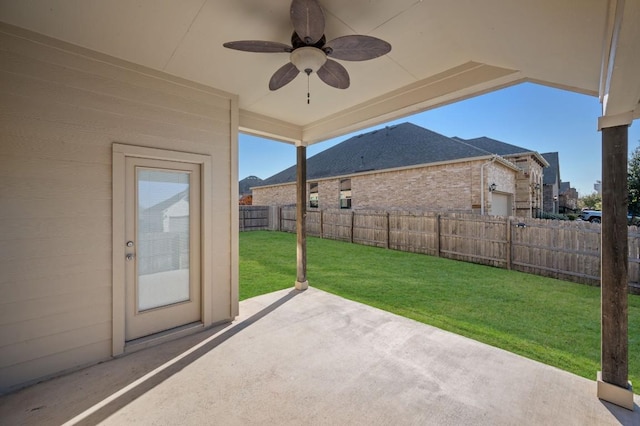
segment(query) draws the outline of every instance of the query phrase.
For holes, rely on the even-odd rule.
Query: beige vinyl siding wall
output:
[[[237,256],[235,199],[237,192],[237,101],[233,96],[5,25],[0,26],[0,393],[36,379],[109,358],[112,352],[112,148],[113,142],[211,155],[213,162],[213,228],[210,236],[213,242],[212,270],[213,286],[211,293],[214,323],[230,319],[237,312],[237,272]]]

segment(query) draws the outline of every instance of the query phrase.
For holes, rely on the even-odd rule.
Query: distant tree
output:
[[[602,206],[602,196],[595,192],[591,194],[581,197],[578,201],[578,205],[580,208],[584,208],[597,210],[601,210]]]
[[[637,217],[640,216],[640,145],[631,153],[628,163],[628,208],[633,217]]]
[[[241,197],[239,201],[239,205],[252,205],[252,195],[245,195]]]

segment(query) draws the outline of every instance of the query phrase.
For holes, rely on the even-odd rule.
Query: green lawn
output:
[[[465,336],[592,379],[599,369],[600,347],[600,295],[599,288],[490,267],[421,255],[315,238],[308,238],[308,278],[311,286]],[[296,235],[284,233],[260,231],[240,233],[240,299],[246,298],[293,286],[296,275]],[[640,385],[640,296],[629,295],[629,379]]]

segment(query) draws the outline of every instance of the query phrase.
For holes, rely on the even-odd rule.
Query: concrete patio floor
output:
[[[519,356],[432,327],[311,288],[304,292],[285,290],[240,302],[241,314],[233,323],[144,350],[35,385],[0,398],[0,423],[4,425],[39,424],[68,424],[239,425],[324,425],[458,425],[462,424],[487,425],[605,425],[609,424],[640,425],[640,398],[636,395],[634,412],[597,400],[595,382]]]

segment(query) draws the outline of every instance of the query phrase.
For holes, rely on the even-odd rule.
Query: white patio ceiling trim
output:
[[[260,54],[234,51],[221,47],[225,41],[248,39],[269,40],[288,43],[292,32],[289,16],[290,0],[179,0],[160,2],[153,0],[38,0],[22,1],[0,0],[0,21],[117,58],[237,95],[240,110],[239,127],[244,132],[294,144],[307,145],[521,82],[530,81],[601,97],[605,114],[599,126],[627,123],[640,116],[640,0],[547,0],[525,1],[501,0],[407,0],[381,1],[359,0],[320,0],[326,15],[326,34],[328,39],[350,34],[368,34],[389,41],[394,49],[386,56],[366,62],[342,62],[351,75],[351,87],[345,90],[330,88],[311,75],[311,104],[306,105],[307,79],[302,75],[278,91],[270,92],[267,83],[272,73],[289,60],[287,54]]]

